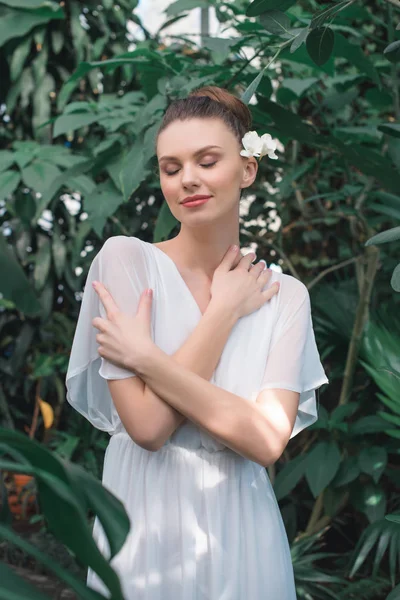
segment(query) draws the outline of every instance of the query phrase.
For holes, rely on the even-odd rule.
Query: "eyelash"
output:
[[[200,165],[201,166],[204,168],[209,168],[215,165],[217,161],[214,161],[214,162],[206,164]],[[179,169],[178,170],[168,173],[167,171],[166,174],[168,176],[172,176],[178,173]]]

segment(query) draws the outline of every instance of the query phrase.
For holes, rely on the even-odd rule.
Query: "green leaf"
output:
[[[220,65],[228,58],[231,52],[231,47],[237,44],[237,39],[211,37],[209,36],[203,36],[202,44],[205,48],[209,49],[214,63]]]
[[[58,5],[55,10],[49,2],[45,5],[35,10],[18,10],[10,8],[5,10],[0,20],[0,47],[4,45],[10,39],[22,37],[39,25],[45,24],[51,20],[58,19],[64,19],[63,9]]]
[[[33,586],[24,579],[16,574],[14,570],[6,565],[7,564],[0,563],[0,578],[1,582],[0,595],[0,600],[25,600],[29,597],[29,600],[49,600],[49,596],[41,593],[37,588]],[[2,525],[0,525],[0,536],[1,534]]]
[[[397,40],[388,45],[384,50],[384,54],[389,61],[393,63],[399,62],[400,58],[400,40]]]
[[[381,232],[368,239],[364,246],[377,245],[388,242],[397,241],[400,239],[400,226],[389,229],[389,230]]]
[[[91,567],[96,573],[101,574],[102,579],[111,592],[112,596],[119,600],[123,598],[119,578],[97,546],[93,538],[87,519],[87,511],[89,504],[82,481],[86,479],[94,479],[90,474],[82,470],[84,474],[79,483],[72,472],[67,470],[63,462],[54,454],[37,442],[18,432],[0,429],[0,441],[23,454],[29,461],[31,471],[27,471],[27,465],[15,465],[14,470],[19,468],[27,472],[34,472],[39,493],[41,508],[51,531],[59,541],[66,545],[84,565]],[[7,467],[6,461],[0,461],[0,468],[10,469],[10,460]],[[101,493],[102,487],[99,481],[98,493]],[[75,469],[82,469],[75,464]]]
[[[21,179],[20,175],[17,171],[11,170],[0,173],[0,201],[4,200],[17,189],[17,188]]]
[[[359,404],[356,402],[351,402],[344,405],[340,405],[335,408],[332,412],[329,419],[333,423],[337,423],[341,422],[345,419],[353,415],[355,411],[359,408]]]
[[[91,225],[100,239],[103,234],[103,229],[108,217],[110,217],[125,200],[119,191],[110,180],[109,180],[101,184],[100,184],[94,189],[93,193],[85,197],[83,202],[85,211],[89,213]]]
[[[28,166],[22,169],[22,177],[25,185],[31,188],[36,192],[40,192],[42,194],[56,178],[60,176],[61,172],[55,165],[48,163],[35,160]]]
[[[282,87],[290,90],[298,97],[302,96],[308,89],[318,81],[318,78],[311,77],[307,78],[285,78],[282,82]]]
[[[370,416],[363,417],[359,419],[353,424],[350,425],[349,433],[353,436],[359,435],[363,436],[367,434],[381,433],[387,431],[388,425],[386,421],[380,417],[372,415],[368,415]]]
[[[359,476],[360,472],[360,468],[358,464],[358,460],[356,456],[351,456],[344,459],[341,463],[337,473],[332,482],[333,487],[339,487],[344,486],[353,481]]]
[[[355,508],[366,514],[368,520],[372,523],[384,518],[386,507],[386,495],[384,490],[380,485],[370,482],[359,487],[352,491],[351,500]]]
[[[18,261],[14,253],[0,231],[0,271],[3,275],[0,279],[0,291],[4,298],[13,302],[19,311],[28,316],[35,317],[41,312],[41,306],[24,271]]]
[[[344,0],[335,4],[324,9],[314,15],[311,21],[310,29],[313,29],[321,27],[327,19],[335,16],[339,12],[348,6],[352,4],[353,0]]]
[[[310,30],[307,26],[306,28],[302,29],[300,33],[296,36],[292,43],[290,47],[290,53],[294,53],[306,40]]]
[[[19,77],[23,69],[25,61],[30,51],[31,46],[32,42],[32,38],[29,34],[25,39],[19,41],[19,42],[12,54],[10,65],[10,76],[13,83]]]
[[[260,15],[260,22],[267,31],[275,35],[287,34],[290,28],[291,22],[288,16],[280,10],[270,10]]]
[[[54,137],[74,131],[82,127],[101,121],[102,117],[103,118],[109,117],[107,113],[101,115],[97,113],[75,113],[71,114],[63,115],[56,119],[53,133]]]
[[[303,454],[297,456],[281,469],[277,475],[273,486],[276,498],[278,501],[287,496],[294,488],[304,475],[305,473],[308,456],[309,455]]]
[[[93,167],[94,161],[90,159],[75,165],[63,172],[47,186],[43,193],[42,197],[38,203],[37,209],[32,223],[36,223],[54,196],[63,185],[68,185],[72,177],[88,171]]]
[[[387,452],[384,448],[377,446],[370,446],[362,449],[358,457],[358,462],[361,470],[365,473],[371,475],[375,483],[379,483],[378,482],[386,467],[388,457]]]
[[[14,156],[12,152],[8,150],[0,150],[0,172],[5,171],[10,166],[14,163]]]
[[[377,86],[381,86],[379,75],[373,63],[364,53],[361,47],[352,43],[340,33],[336,33],[335,37],[334,50],[336,56],[344,57],[345,58],[360,71],[364,73],[375,82]]]
[[[335,442],[319,442],[312,450],[309,454],[306,467],[306,478],[311,491],[315,498],[328,486],[335,476],[340,466],[341,458],[339,448]]]
[[[387,134],[396,138],[400,138],[400,124],[388,123],[383,124],[378,126],[378,130],[383,132],[383,133]]]
[[[387,597],[386,600],[400,600],[400,585],[397,585],[390,593]]]
[[[254,16],[258,16],[265,12],[273,10],[279,10],[284,12],[294,4],[295,4],[296,0],[254,0],[248,7],[245,14],[250,17]]]
[[[326,144],[325,139],[317,134],[311,126],[303,122],[298,115],[269,100],[263,100],[262,106],[264,111],[271,116],[280,133],[287,136],[290,139],[296,139],[299,141],[309,144],[316,143]]]
[[[334,46],[335,36],[333,30],[328,27],[320,27],[311,31],[307,37],[306,46],[308,53],[317,66],[321,66],[325,64],[331,56]]]
[[[390,283],[392,288],[395,290],[393,291],[399,292],[400,290],[400,264],[398,264],[393,271]]]
[[[30,10],[40,8],[49,8],[54,11],[60,10],[58,3],[52,0],[1,0],[1,3],[13,8],[25,8]]]
[[[250,84],[243,93],[240,98],[244,103],[248,105],[253,95],[256,91],[261,81],[263,76],[266,69],[266,67],[264,67],[260,73],[257,76]]]
[[[133,146],[126,156],[123,162],[120,174],[121,189],[123,193],[124,199],[127,202],[131,196],[150,173],[150,169],[146,168],[146,166],[143,155],[142,141],[138,140]]]
[[[196,8],[210,8],[210,3],[206,0],[176,0],[176,1],[168,5],[165,11],[164,11],[167,17],[174,16],[184,11],[190,11]]]

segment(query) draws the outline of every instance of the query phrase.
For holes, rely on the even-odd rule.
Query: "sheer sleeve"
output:
[[[322,385],[329,382],[322,365],[316,343],[312,322],[309,292],[305,285],[297,279],[288,275],[283,275],[279,294],[278,315],[273,331],[265,370],[259,392],[264,389],[273,388],[278,388],[290,390],[300,393],[299,406],[291,438],[316,421],[318,417],[316,398],[316,390]]]
[[[66,377],[67,400],[75,409],[89,420],[95,427],[112,435],[121,423],[112,400],[106,380],[115,379],[123,379],[137,376],[134,372],[117,366],[98,354],[98,345],[96,338],[98,331],[92,324],[92,320],[96,317],[106,318],[106,313],[103,305],[92,286],[94,280],[100,281],[108,289],[121,311],[131,315],[136,314],[140,296],[149,283],[139,239],[133,237],[115,236],[108,239],[91,263],[85,285],[78,319],[73,340]]]

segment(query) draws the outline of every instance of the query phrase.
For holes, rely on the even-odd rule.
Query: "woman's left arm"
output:
[[[287,444],[296,418],[299,394],[290,390],[276,389],[264,390],[262,403],[252,401],[220,388],[180,365],[155,345],[150,345],[147,352],[140,357],[132,367],[151,389],[165,401],[193,422],[207,431],[214,437],[233,450],[244,457],[265,466],[272,464],[277,461]]]

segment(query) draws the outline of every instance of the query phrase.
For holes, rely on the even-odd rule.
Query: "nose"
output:
[[[182,169],[182,185],[186,188],[190,188],[194,186],[198,186],[200,183],[198,174],[196,168],[192,165],[185,165]]]

